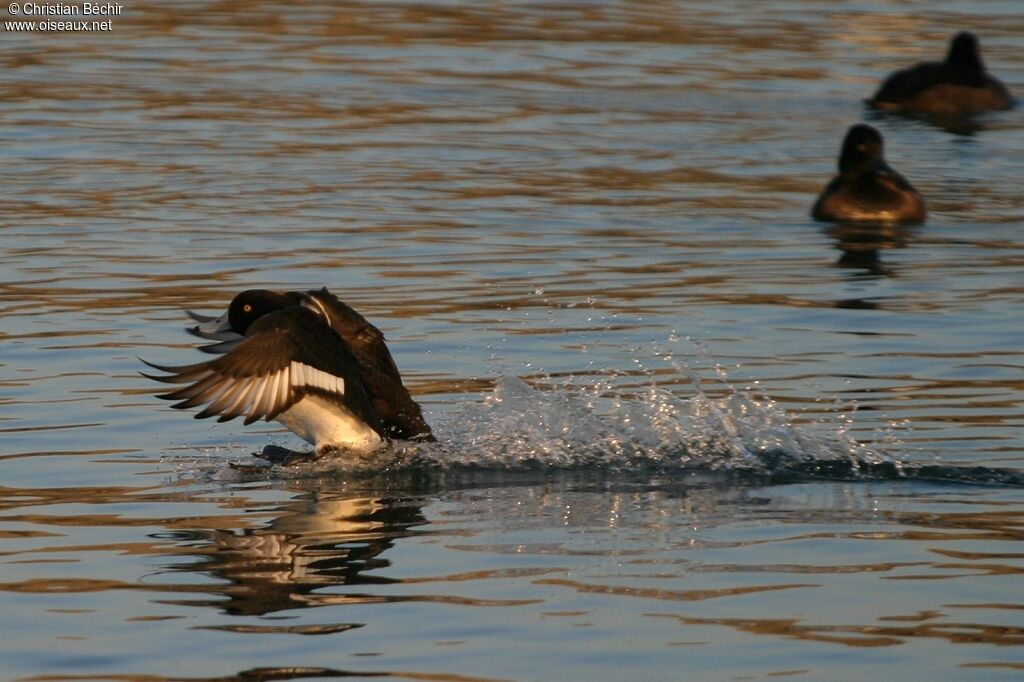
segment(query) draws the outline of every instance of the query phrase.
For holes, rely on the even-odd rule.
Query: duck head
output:
[[[856,124],[849,129],[843,143],[839,160],[839,170],[841,174],[874,168],[884,162],[883,151],[883,140],[881,135],[874,127],[864,124]]]
[[[225,313],[217,318],[204,319],[201,323],[188,331],[198,336],[216,340],[230,340],[245,336],[252,323],[269,313],[285,308],[291,303],[286,295],[268,290],[254,289],[244,291],[235,296]]]

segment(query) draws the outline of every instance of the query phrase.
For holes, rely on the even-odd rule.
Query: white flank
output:
[[[317,448],[340,447],[363,453],[375,450],[383,441],[377,433],[345,408],[314,395],[308,395],[291,407],[277,416],[277,420],[293,432]]]

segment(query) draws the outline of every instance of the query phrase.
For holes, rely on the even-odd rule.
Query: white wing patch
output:
[[[345,383],[344,379],[305,364],[293,360],[288,367],[280,371],[277,375],[290,372],[290,380],[288,384],[293,388],[303,387],[316,388],[340,395],[345,395]]]

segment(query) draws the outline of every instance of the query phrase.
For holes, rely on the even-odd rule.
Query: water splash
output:
[[[464,402],[434,421],[437,444],[396,443],[370,456],[325,458],[304,464],[253,468],[251,460],[226,462],[221,459],[206,474],[221,480],[256,477],[371,477],[447,473],[505,475],[521,473],[580,473],[609,476],[688,472],[733,477],[760,482],[787,482],[812,479],[924,479],[958,483],[992,483],[1024,486],[1024,473],[1003,470],[908,463],[889,453],[903,451],[901,438],[893,428],[864,443],[851,435],[857,405],[834,402],[834,408],[812,417],[788,413],[772,399],[732,383],[725,369],[697,342],[687,339],[697,349],[700,363],[712,367],[713,380],[705,380],[691,365],[656,346],[645,350],[631,349],[631,370],[591,370],[587,373],[561,376],[535,371],[524,379],[504,372],[493,383],[493,390],[478,400]],[[685,384],[685,398],[676,392]],[[659,367],[647,366],[653,358]]]
[[[795,419],[772,400],[731,386],[723,368],[715,366],[716,388],[725,386],[724,395],[712,395],[693,368],[656,349],[653,354],[661,367],[644,366],[652,352],[631,354],[635,365],[630,371],[598,370],[582,375],[555,376],[538,372],[524,379],[505,373],[494,381],[494,389],[479,400],[465,402],[435,421],[436,444],[401,443],[369,457],[325,459],[300,467],[310,474],[375,474],[417,470],[516,472],[533,471],[584,471],[613,474],[687,470],[691,471],[772,474],[774,470],[817,462],[844,462],[852,470],[864,464],[890,461],[885,454],[854,439],[849,433],[849,421],[831,415],[817,420]],[[669,389],[686,383],[685,397]]]
[[[693,395],[685,399],[653,381],[637,388],[634,376],[610,373],[595,380],[570,377],[557,386],[544,388],[541,380],[532,385],[511,375],[498,378],[494,391],[480,402],[467,405],[447,417],[437,428],[442,444],[433,460],[438,465],[514,470],[536,468],[561,469],[597,468],[609,471],[663,469],[746,470],[764,468],[765,454],[784,455],[788,461],[846,458],[852,461],[882,461],[886,457],[849,437],[845,424],[818,429],[796,422],[772,400],[735,390],[720,399],[706,394],[698,387]]]

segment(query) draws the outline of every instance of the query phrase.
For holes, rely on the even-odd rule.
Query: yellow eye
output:
[[[248,313],[252,312],[253,308],[251,304],[244,304],[243,307],[243,312]]]

